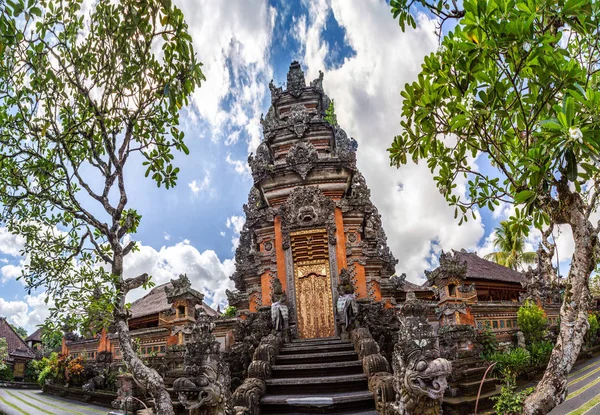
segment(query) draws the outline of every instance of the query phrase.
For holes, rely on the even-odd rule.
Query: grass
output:
[[[571,380],[568,384],[570,386],[598,372],[600,372],[600,366],[592,371],[589,372],[575,379]]]
[[[567,401],[579,395],[592,387],[597,384],[600,383],[600,377],[595,380],[589,383],[583,387],[578,389],[572,393],[569,394],[566,400]]]
[[[32,395],[22,392],[21,392],[23,395],[29,398],[44,404],[51,407],[64,411],[72,413],[78,415],[86,415],[82,413],[63,408],[53,404],[46,401],[44,401]],[[56,402],[60,402],[61,401],[55,400],[52,401]],[[104,414],[104,411],[100,413]],[[79,405],[74,405],[77,406]]]
[[[50,415],[54,415],[54,413],[46,410],[35,405],[27,401],[8,391],[6,391],[7,394],[20,401],[27,405],[28,405],[35,409],[39,410],[39,411]]]
[[[573,411],[568,414],[569,415],[582,415],[587,412],[598,404],[600,403],[600,396],[596,396],[596,397],[590,400],[580,407]]]
[[[5,403],[3,404],[7,405],[20,412],[24,415],[30,415],[29,413],[24,411],[20,408],[13,404],[7,401],[1,396],[0,397],[0,402]]]

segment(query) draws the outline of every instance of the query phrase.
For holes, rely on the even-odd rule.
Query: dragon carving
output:
[[[427,305],[417,300],[414,293],[408,293],[407,300],[402,307],[400,315],[401,326],[393,357],[393,364],[394,375],[393,386],[396,393],[395,403],[389,404],[387,413],[399,415],[438,415],[442,413],[441,404],[447,385],[447,378],[451,373],[451,363],[447,360],[440,357],[439,342],[427,320]]]
[[[186,345],[186,351],[184,357],[184,364],[185,376],[175,380],[173,388],[178,395],[178,399],[188,411],[190,415],[227,415],[232,414],[230,386],[230,375],[228,366],[223,360],[219,352],[220,346],[212,334],[214,324],[211,317],[202,311],[197,314],[195,324],[184,327],[184,333],[190,340]]]

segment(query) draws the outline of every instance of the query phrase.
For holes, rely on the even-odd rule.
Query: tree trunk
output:
[[[560,204],[560,212],[556,223],[567,223],[571,225],[575,246],[567,281],[563,301],[560,312],[561,323],[558,337],[542,380],[537,386],[535,392],[526,399],[523,411],[524,415],[539,415],[546,414],[565,400],[567,393],[567,377],[577,358],[584,341],[584,337],[589,326],[588,320],[589,292],[588,280],[596,264],[596,249],[598,242],[598,236],[586,215],[585,205],[579,195],[571,193],[568,189],[561,189],[563,194],[559,196]]]
[[[123,270],[123,257],[121,245],[117,243],[113,245],[113,258],[114,262],[112,268],[113,275],[118,276],[121,283],[121,289],[117,299],[115,308],[113,313],[118,335],[119,343],[123,359],[127,367],[137,384],[142,386],[153,398],[157,415],[175,415],[170,395],[167,390],[163,379],[156,370],[148,367],[142,362],[133,348],[128,323],[128,314],[125,304],[125,299],[126,293],[122,276]]]
[[[159,415],[173,415],[175,414],[169,394],[162,378],[155,370],[144,365],[132,347],[127,318],[121,316],[117,316],[117,312],[115,312],[115,321],[122,355],[128,369],[133,376],[135,381],[147,390],[153,398],[155,402],[156,413]]]

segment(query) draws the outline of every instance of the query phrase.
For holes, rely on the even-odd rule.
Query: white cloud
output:
[[[245,217],[241,216],[234,216],[227,218],[226,224],[227,228],[232,229],[233,234],[231,242],[232,242],[232,251],[236,250],[239,244],[240,234],[242,230],[245,223]]]
[[[19,256],[21,251],[24,247],[25,242],[25,238],[10,233],[6,227],[0,227],[0,253],[9,255],[14,256]]]
[[[168,241],[171,239],[171,235],[166,232],[164,232],[164,238],[167,242]]]
[[[6,316],[9,322],[16,325],[24,327],[30,334],[36,330],[36,326],[43,323],[49,315],[49,309],[51,302],[48,304],[45,303],[45,292],[38,295],[25,295],[25,301],[7,301],[0,297],[0,316]]]
[[[220,234],[223,238],[225,235],[226,235],[224,231],[221,231]]]
[[[192,182],[188,183],[188,185],[194,195],[198,195],[200,193],[204,191],[211,191],[210,184],[211,184],[210,173],[209,171],[205,171],[205,175],[203,179],[199,182],[198,181],[194,179]]]
[[[1,279],[2,283],[4,283],[12,279],[14,279],[18,278],[21,274],[22,268],[22,264],[17,266],[18,265],[9,264],[4,266],[1,269],[2,278]]]
[[[252,151],[260,144],[261,134],[259,122],[266,86],[272,75],[268,56],[276,12],[274,8],[268,6],[265,0],[248,0],[240,2],[201,0],[177,0],[178,5],[182,10],[189,26],[189,31],[194,41],[194,48],[199,60],[203,63],[202,69],[207,79],[193,95],[192,101],[201,118],[209,124],[213,140],[220,140],[224,138],[224,133],[228,132],[227,145],[237,142],[236,132],[242,131],[247,134],[248,151]]]
[[[250,168],[247,162],[247,161],[238,160],[232,159],[230,154],[227,154],[226,161],[229,165],[233,166],[236,172],[237,173],[243,176],[245,176],[249,178],[251,177],[251,173]]]
[[[128,278],[136,276],[146,272],[152,275],[152,279],[157,285],[165,283],[185,273],[189,278],[194,288],[205,294],[205,300],[209,305],[221,303],[226,300],[225,289],[233,289],[233,284],[228,277],[234,272],[234,262],[231,258],[221,261],[213,250],[208,250],[201,252],[191,245],[187,239],[174,245],[164,246],[159,250],[139,243],[140,250],[129,255],[124,260],[124,277]],[[144,290],[138,289],[128,294],[128,301],[132,301],[144,295]]]
[[[325,71],[324,88],[328,95],[335,100],[338,120],[347,133],[358,141],[358,167],[363,173],[372,192],[372,199],[381,214],[389,245],[399,262],[398,272],[406,272],[410,280],[417,281],[432,264],[431,250],[474,249],[485,232],[480,218],[471,219],[460,227],[454,217],[454,211],[440,194],[425,163],[407,165],[397,170],[389,166],[387,149],[395,136],[401,132],[399,125],[402,101],[400,93],[406,83],[415,80],[425,55],[437,49],[437,39],[434,33],[434,23],[421,15],[418,29],[403,33],[389,12],[389,6],[383,1],[343,0],[332,0],[332,9],[337,22],[346,29],[346,40],[357,54],[345,59],[339,68]],[[321,36],[327,16],[326,1],[311,3],[309,22],[297,21],[296,37],[305,43],[301,60],[307,67],[307,79],[314,79],[325,66],[324,58],[329,52]]]

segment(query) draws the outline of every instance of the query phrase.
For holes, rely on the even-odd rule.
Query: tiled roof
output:
[[[17,334],[6,320],[6,319],[0,316],[0,338],[5,338],[7,343],[9,356],[14,357],[19,357],[34,358],[35,356],[34,352],[31,350],[21,337]]]
[[[171,283],[167,283],[155,287],[145,296],[133,302],[130,309],[133,319],[147,316],[171,309],[171,305],[168,303],[165,288],[167,286],[172,287]],[[211,316],[217,316],[218,314],[215,310],[203,303],[202,302],[202,307],[207,314]]]
[[[35,331],[35,332],[28,336],[25,340],[25,342],[33,341],[34,342],[42,342],[42,326]]]
[[[476,253],[463,251],[453,251],[455,258],[457,257],[461,262],[466,262],[467,268],[466,275],[467,279],[481,279],[505,282],[518,283],[524,282],[525,278],[521,273],[506,267],[479,257]]]

